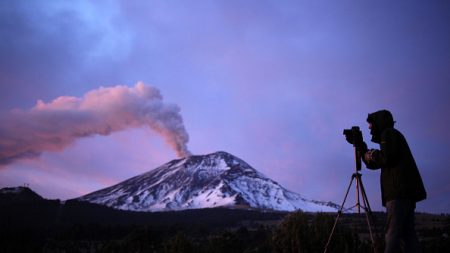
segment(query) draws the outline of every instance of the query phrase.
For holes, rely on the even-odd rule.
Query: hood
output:
[[[370,132],[372,136],[372,141],[376,143],[380,143],[381,139],[381,134],[385,129],[393,127],[395,122],[392,115],[390,111],[386,110],[381,110],[376,112],[368,114],[367,121],[367,122],[372,124],[371,132]]]

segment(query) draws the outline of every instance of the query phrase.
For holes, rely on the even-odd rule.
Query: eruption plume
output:
[[[164,103],[160,91],[153,87],[147,86],[139,81],[134,87],[118,86],[106,88],[102,87],[88,92],[81,98],[64,96],[58,98],[48,103],[39,100],[35,106],[29,110],[15,110],[0,116],[0,165],[7,165],[18,159],[36,157],[45,151],[61,151],[79,138],[97,135],[108,135],[116,131],[144,126],[148,126],[163,137],[168,144],[174,149],[179,157],[184,157],[190,155],[187,144],[189,138],[184,126],[182,117],[178,106]]]

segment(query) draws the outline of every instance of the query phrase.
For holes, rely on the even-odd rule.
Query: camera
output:
[[[347,142],[348,142],[354,146],[355,148],[359,148],[363,146],[363,140],[362,133],[359,127],[358,126],[354,126],[350,129],[345,129],[343,130],[343,134],[345,135]]]
[[[354,146],[355,150],[356,169],[359,170],[361,169],[361,157],[367,147],[363,140],[362,133],[359,127],[357,126],[352,126],[352,128],[350,129],[345,129],[343,130],[343,134],[345,135],[347,142],[348,142]]]

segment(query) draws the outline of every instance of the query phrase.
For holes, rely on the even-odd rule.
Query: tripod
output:
[[[372,244],[373,251],[375,252],[375,242],[373,237],[372,228],[371,224],[373,224],[373,218],[372,213],[368,199],[362,182],[361,176],[363,176],[359,172],[361,169],[361,155],[359,149],[355,146],[355,156],[356,166],[355,173],[353,173],[343,201],[339,210],[336,218],[331,232],[324,250],[324,253],[326,253],[328,249],[329,244],[330,244],[336,227],[339,219],[341,215],[347,198],[351,187],[354,180],[356,179],[356,204],[348,209],[353,209],[354,207],[358,207],[358,214],[360,214],[362,208],[365,212],[367,224],[369,229],[370,237]],[[361,195],[363,205],[361,207],[360,199]]]

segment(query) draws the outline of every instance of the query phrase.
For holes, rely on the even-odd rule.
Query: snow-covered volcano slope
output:
[[[208,155],[192,156],[181,159],[174,160],[144,174],[131,178],[113,186],[94,192],[78,198],[80,200],[106,205],[118,209],[140,211],[161,211],[219,207],[264,209],[286,211],[300,210],[305,211],[337,211],[338,206],[330,202],[324,202],[308,200],[295,193],[284,188],[276,182],[266,177],[254,169],[242,160],[226,152],[217,152]]]

